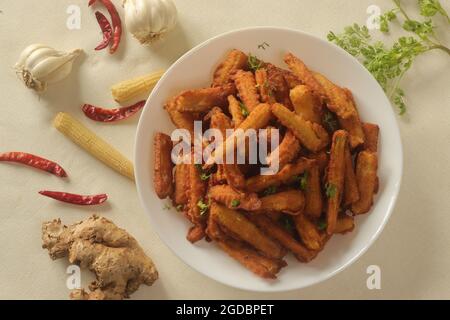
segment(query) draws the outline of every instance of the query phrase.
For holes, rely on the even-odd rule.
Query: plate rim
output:
[[[200,270],[181,257],[165,240],[158,228],[152,226],[158,237],[167,248],[180,260],[186,265],[202,275],[217,282],[233,288],[251,292],[270,293],[289,292],[306,288],[323,282],[335,276],[350,266],[363,256],[379,237],[387,224],[393,212],[397,202],[402,182],[404,161],[403,154],[403,145],[397,120],[394,112],[391,107],[389,111],[395,120],[394,125],[395,134],[398,138],[399,147],[398,154],[399,162],[398,181],[395,183],[384,218],[368,242],[350,259],[344,263],[338,268],[330,272],[325,276],[316,281],[302,285],[290,288],[281,288],[276,286],[268,288],[257,288],[235,284],[231,284],[218,278],[216,278]],[[140,204],[148,217],[152,220],[151,215],[147,210],[141,188],[139,186],[141,180],[137,164],[138,160],[140,133],[143,126],[143,116],[144,112],[149,106],[149,101],[159,88],[172,69],[188,57],[211,42],[230,35],[247,31],[266,30],[286,31],[300,34],[333,47],[358,63],[363,70],[369,75],[374,85],[378,86],[381,90],[385,99],[392,108],[392,105],[379,84],[366,68],[353,56],[337,45],[304,31],[292,28],[275,26],[254,26],[248,27],[240,28],[225,32],[210,38],[193,47],[176,60],[166,71],[158,83],[153,89],[146,101],[146,104],[138,122],[135,138],[133,157],[134,157],[134,170],[136,186]]]

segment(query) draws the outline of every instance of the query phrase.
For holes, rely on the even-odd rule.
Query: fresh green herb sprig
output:
[[[263,62],[254,55],[250,53],[248,55],[248,65],[250,69],[252,72],[256,72],[259,69],[263,67]]]
[[[321,219],[317,222],[317,226],[320,231],[322,231],[326,229],[327,229],[327,223],[325,219]]]
[[[403,36],[397,39],[390,48],[380,41],[373,41],[367,27],[354,24],[345,28],[343,34],[336,34],[330,31],[327,37],[329,41],[333,42],[354,56],[360,59],[364,65],[380,84],[390,99],[398,108],[401,115],[406,112],[405,92],[399,86],[402,79],[417,57],[429,51],[439,49],[450,55],[450,48],[446,47],[436,38],[435,27],[432,20],[419,21],[411,19],[402,6],[400,0],[392,0],[396,8],[386,12],[379,17],[380,29],[383,33],[389,32],[389,24],[401,17],[403,21],[402,26],[404,30],[413,34],[413,36]],[[450,19],[438,0],[418,0],[421,15],[428,18],[434,16],[439,13],[446,18],[449,24]]]
[[[200,174],[200,179],[203,181],[207,181],[211,176],[213,174],[204,170],[201,164],[195,164],[195,166]]]
[[[306,191],[308,184],[308,172],[306,172],[301,175],[295,176],[294,175],[294,180],[299,183],[299,186],[300,190],[305,191]]]

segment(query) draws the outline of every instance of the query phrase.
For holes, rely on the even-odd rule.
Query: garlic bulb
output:
[[[163,35],[174,28],[177,22],[177,10],[175,5],[172,0],[124,0],[125,18],[126,26],[130,33],[143,44],[150,44],[156,40],[160,39]]]
[[[28,88],[41,92],[45,91],[48,85],[62,80],[68,76],[72,70],[73,61],[78,57],[82,50],[75,50],[71,52],[66,52],[58,51],[48,46],[40,44],[34,44],[27,47],[21,54],[19,60],[15,66],[16,71]]]

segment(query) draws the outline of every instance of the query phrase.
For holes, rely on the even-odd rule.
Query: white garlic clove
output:
[[[175,5],[172,0],[124,0],[125,16],[125,21],[128,31],[143,44],[150,44],[160,38],[175,27],[177,22],[177,10]]]
[[[35,44],[27,47],[21,54],[18,61],[15,66],[17,72],[27,87],[35,90],[39,92],[46,90],[48,84],[52,84],[62,80],[68,76],[71,72],[74,59],[79,56],[82,51],[80,50],[75,50],[69,53],[56,50],[50,47],[40,44]]]

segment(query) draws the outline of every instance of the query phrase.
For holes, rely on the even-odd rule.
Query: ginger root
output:
[[[72,299],[81,300],[117,300],[127,298],[138,289],[141,284],[151,285],[158,279],[158,273],[152,261],[144,252],[135,239],[124,230],[118,227],[112,222],[104,218],[95,215],[78,223],[68,226],[63,225],[59,219],[43,223],[42,230],[43,249],[48,249],[50,257],[54,260],[68,256],[70,263],[79,264],[81,268],[87,268],[96,274],[96,280],[89,285],[90,293],[82,289],[74,290],[70,295]]]

